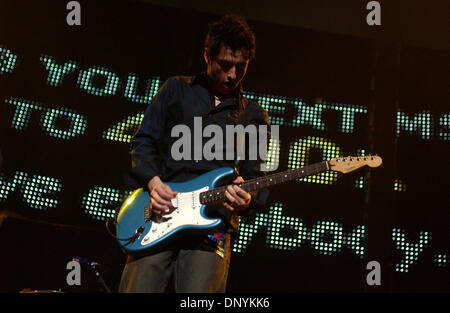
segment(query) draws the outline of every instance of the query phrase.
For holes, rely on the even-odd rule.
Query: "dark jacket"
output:
[[[145,187],[150,179],[155,176],[159,176],[163,182],[180,182],[189,180],[210,170],[221,167],[230,167],[237,168],[240,176],[246,180],[264,175],[259,169],[261,160],[249,160],[248,155],[243,161],[226,160],[225,156],[222,160],[194,160],[194,117],[202,117],[202,124],[203,128],[211,124],[219,125],[225,134],[225,125],[266,125],[270,130],[267,112],[255,102],[244,98],[242,94],[242,86],[237,90],[234,96],[224,100],[216,107],[214,97],[210,91],[210,77],[203,73],[192,77],[181,76],[169,78],[161,87],[146,110],[140,127],[132,139],[132,167],[127,178],[127,184],[133,187]],[[191,131],[191,157],[187,160],[175,160],[172,156],[171,149],[173,144],[181,138],[171,136],[172,128],[181,124],[188,126]],[[268,190],[263,190],[253,195],[249,212],[257,210],[267,202]],[[232,214],[223,208],[222,213],[226,221],[230,221]],[[202,147],[211,138],[202,138]],[[236,145],[234,151],[238,151]]]

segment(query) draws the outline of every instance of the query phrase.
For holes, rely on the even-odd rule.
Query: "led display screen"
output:
[[[373,48],[363,39],[319,33],[252,21],[258,40],[257,58],[251,63],[244,85],[244,96],[258,102],[268,113],[271,124],[280,126],[280,137],[269,142],[269,165],[278,164],[278,170],[297,169],[313,163],[338,157],[377,154],[383,158],[383,168],[362,169],[346,175],[331,171],[307,177],[272,189],[266,206],[262,211],[240,217],[240,229],[234,238],[230,289],[239,291],[367,290],[365,265],[370,261],[379,261],[391,290],[441,289],[448,274],[448,169],[449,123],[448,98],[443,89],[443,70],[438,64],[446,53],[410,47],[398,52],[389,43],[378,46],[379,58],[387,60],[387,65],[379,61],[377,71],[371,71]],[[130,165],[130,140],[142,120],[145,109],[166,79],[176,75],[195,75],[205,69],[202,58],[202,43],[208,24],[217,16],[157,7],[141,3],[103,6],[83,3],[82,26],[68,26],[65,22],[66,8],[50,2],[33,8],[42,14],[46,22],[38,25],[34,19],[21,16],[27,22],[21,26],[13,26],[12,19],[19,16],[20,4],[7,4],[12,15],[1,24],[6,31],[0,34],[0,63],[1,149],[4,160],[0,177],[0,210],[11,210],[33,219],[105,230],[105,220],[114,218],[121,203],[132,191],[122,180]],[[403,64],[395,65],[396,52],[402,57]],[[370,81],[377,80],[377,89],[370,90]],[[393,73],[401,78],[395,81],[386,80]],[[323,48],[326,44],[335,54],[326,53]]]

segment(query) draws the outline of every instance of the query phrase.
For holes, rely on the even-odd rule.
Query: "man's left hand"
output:
[[[247,192],[240,188],[238,185],[244,182],[244,180],[240,175],[233,181],[233,185],[228,185],[225,194],[228,200],[224,204],[225,208],[231,211],[238,211],[245,210],[249,205],[251,201],[251,195]]]

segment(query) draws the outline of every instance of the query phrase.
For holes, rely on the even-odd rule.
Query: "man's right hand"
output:
[[[161,215],[171,213],[176,208],[172,204],[171,199],[175,198],[178,193],[173,191],[170,187],[162,182],[159,176],[155,176],[149,181],[147,185],[150,192],[151,206],[151,211],[158,215]]]

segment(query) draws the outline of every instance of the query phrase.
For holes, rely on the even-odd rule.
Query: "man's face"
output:
[[[203,55],[208,66],[207,69],[207,74],[212,78],[213,84],[213,88],[219,97],[226,97],[233,93],[240,83],[246,74],[249,61],[246,51],[239,50],[233,51],[228,47],[222,45],[218,54],[211,60],[208,49],[206,47]]]

